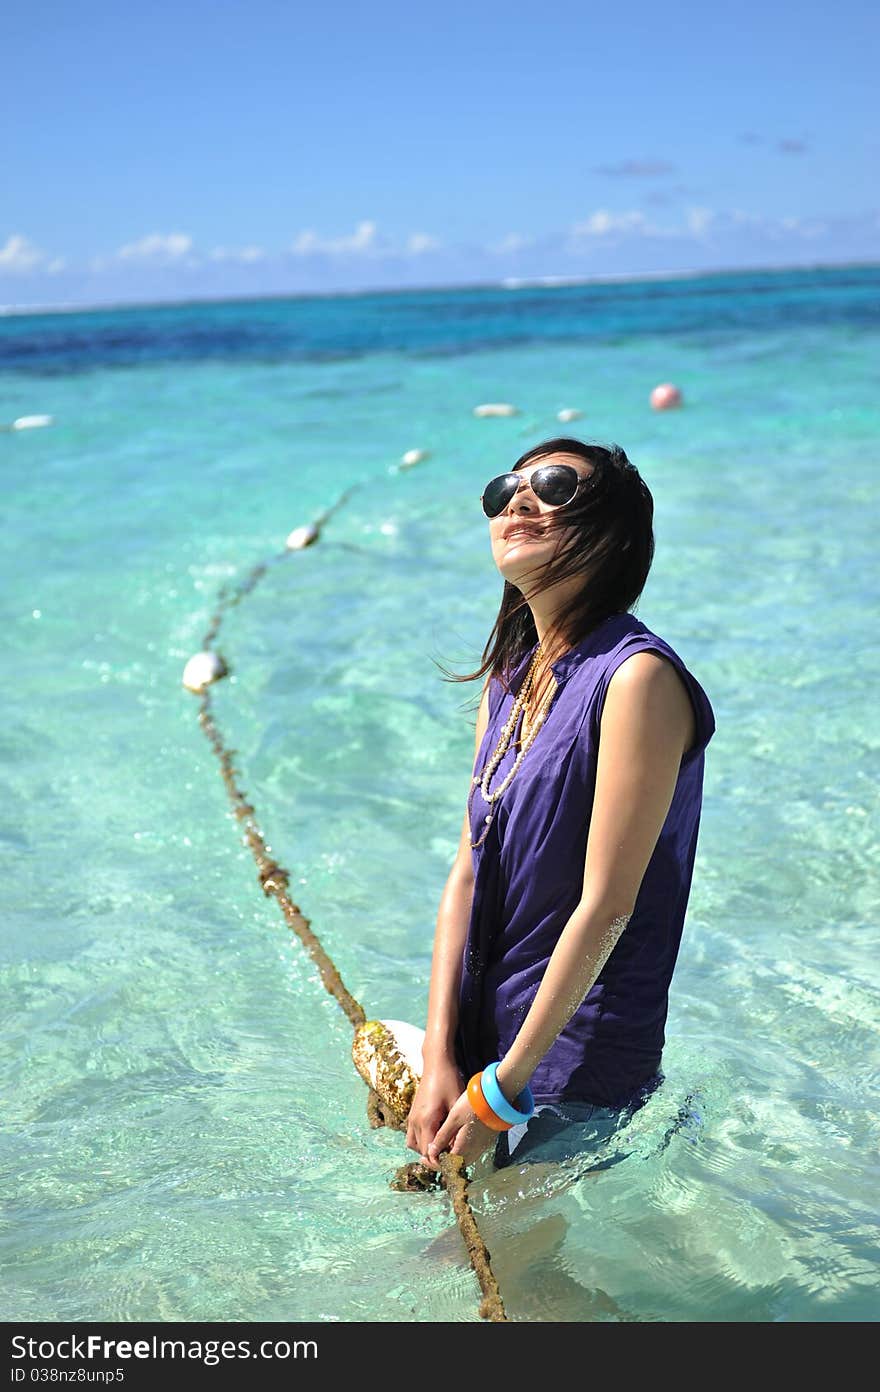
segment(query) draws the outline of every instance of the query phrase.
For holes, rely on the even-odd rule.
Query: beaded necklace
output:
[[[520,717],[525,711],[534,682],[535,674],[542,655],[539,643],[527,674],[516,697],[495,749],[481,772],[475,775],[472,781],[469,802],[470,807],[476,787],[480,786],[481,793],[491,811],[484,819],[485,827],[478,840],[471,843],[472,849],[478,848],[485,840],[494,817],[497,803],[512,781],[539,732],[556,692],[557,686],[555,679],[551,679],[547,691],[522,734],[519,751],[511,768],[497,788],[490,791],[491,780],[513,741],[513,735]]]

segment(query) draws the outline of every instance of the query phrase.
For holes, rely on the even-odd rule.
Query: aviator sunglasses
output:
[[[573,466],[560,464],[549,464],[536,468],[528,480],[521,473],[509,472],[496,477],[487,484],[481,497],[484,514],[491,519],[501,514],[523,484],[528,484],[539,499],[550,507],[555,508],[563,506],[573,501],[582,483],[587,483],[590,476],[582,477]]]

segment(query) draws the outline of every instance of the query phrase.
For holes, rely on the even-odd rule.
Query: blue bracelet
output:
[[[486,1102],[499,1118],[513,1125],[520,1124],[529,1120],[534,1113],[535,1107],[533,1096],[527,1085],[517,1099],[521,1111],[506,1099],[497,1080],[496,1074],[500,1061],[496,1061],[484,1068],[481,1075],[481,1088]]]

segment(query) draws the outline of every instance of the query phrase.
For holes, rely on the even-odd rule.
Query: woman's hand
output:
[[[438,1167],[440,1154],[448,1150],[453,1154],[460,1155],[466,1165],[473,1164],[498,1138],[497,1132],[488,1127],[476,1117],[465,1090],[461,1094],[450,1109],[448,1115],[427,1149],[427,1162],[433,1169]]]
[[[453,1059],[445,1058],[432,1065],[426,1065],[412,1102],[409,1114],[405,1145],[418,1152],[427,1163],[428,1149],[462,1091],[464,1080]]]

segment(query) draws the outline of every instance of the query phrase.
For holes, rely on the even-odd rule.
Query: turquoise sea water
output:
[[[880,270],[852,269],[546,289],[482,289],[0,318],[0,422],[45,411],[50,428],[0,434],[3,487],[3,701],[0,831],[5,884],[0,982],[5,1319],[476,1321],[478,1291],[444,1198],[391,1192],[387,1181],[408,1155],[399,1136],[367,1128],[364,1088],[349,1062],[351,1029],[258,882],[180,672],[203,638],[219,587],[242,577],[355,482],[364,482],[310,550],[285,557],[226,619],[220,645],[234,670],[213,704],[274,855],[292,872],[291,890],[369,1015],[423,1021],[435,911],[459,833],[473,751],[472,688],[444,684],[434,662],[475,667],[501,594],[477,500],[483,483],[535,442],[561,432],[623,444],[655,493],[657,557],[637,614],[683,655],[715,705],[698,860],[667,1026],[666,1083],[629,1125],[630,1159],[598,1174],[499,1175],[472,1193],[512,1319],[832,1321],[876,1318],[878,1265],[878,941],[876,543]],[[646,396],[663,379],[683,387],[683,411],[652,414]],[[475,420],[471,408],[498,399],[520,407],[512,419]],[[432,457],[405,473],[391,467],[414,446]],[[584,410],[572,427],[557,424],[560,407]]]

